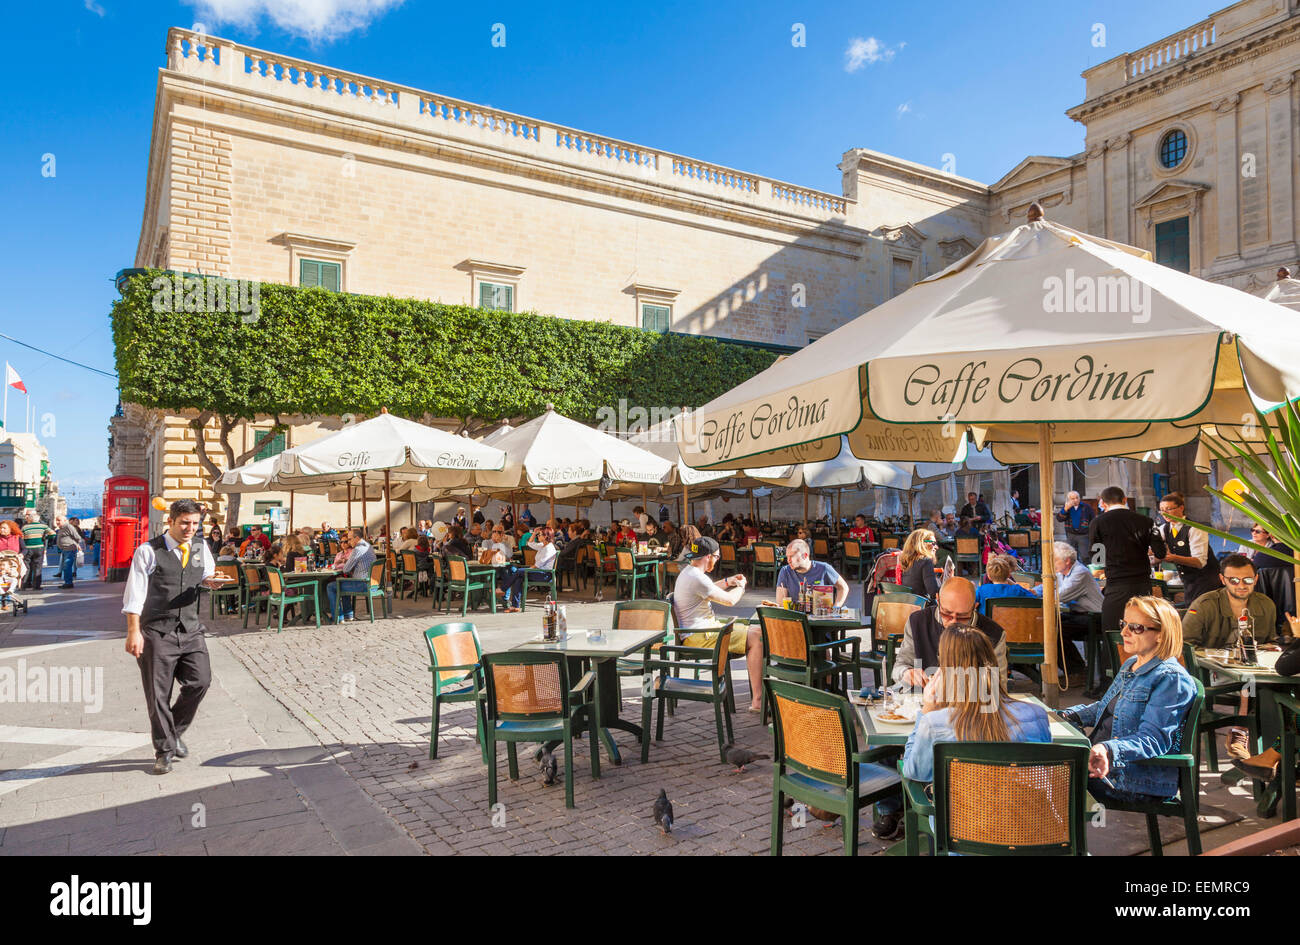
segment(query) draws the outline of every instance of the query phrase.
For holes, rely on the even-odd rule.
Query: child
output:
[[[25,568],[23,560],[15,551],[0,552],[0,613],[12,607],[12,595],[19,588]]]

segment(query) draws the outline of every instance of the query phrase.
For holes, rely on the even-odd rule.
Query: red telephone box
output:
[[[140,477],[120,476],[107,479],[104,487],[101,537],[103,545],[100,557],[100,578],[106,581],[122,581],[126,579],[135,550],[145,538],[149,517],[148,481]]]

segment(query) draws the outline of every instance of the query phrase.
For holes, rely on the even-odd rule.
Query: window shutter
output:
[[[670,325],[670,319],[671,311],[669,307],[649,304],[643,304],[641,326],[645,330],[661,332],[668,332]]]
[[[494,298],[493,287],[490,283],[481,282],[479,285],[479,307],[483,309],[492,309]]]
[[[331,291],[339,291],[341,283],[341,264],[307,259],[301,259],[300,264],[300,287],[321,287]]]
[[[305,259],[300,260],[300,286],[305,287],[315,287],[320,285],[320,266],[316,261]]]
[[[321,273],[320,282],[321,286],[330,291],[339,291],[340,285],[340,276],[341,268],[339,263],[320,263],[320,269]]]

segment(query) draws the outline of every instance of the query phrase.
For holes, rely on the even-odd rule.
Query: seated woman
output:
[[[272,543],[270,550],[265,560],[267,565],[283,571],[289,569],[287,561],[287,554],[288,552],[287,541],[282,539]]]
[[[443,550],[445,554],[460,556],[472,558],[474,554],[473,549],[464,534],[464,529],[458,525],[451,525],[449,530],[447,539],[444,543]]]
[[[232,544],[225,544],[219,550],[216,556],[216,564],[238,563],[238,548]]]
[[[396,552],[412,551],[416,548],[419,536],[417,530],[406,526],[399,531],[399,540],[395,548]]]
[[[1174,607],[1165,599],[1141,595],[1128,600],[1121,628],[1124,650],[1127,657],[1103,698],[1099,702],[1076,706],[1060,713],[1076,726],[1091,727],[1091,742],[1089,791],[1103,806],[1107,800],[1150,801],[1169,799],[1178,792],[1178,770],[1172,766],[1136,765],[1134,761],[1157,757],[1168,752],[1195,747],[1178,745],[1184,719],[1196,693],[1195,683],[1177,659],[1183,644],[1181,621]]]
[[[939,591],[939,584],[934,571],[937,559],[937,539],[933,533],[927,529],[916,529],[907,536],[900,557],[900,565],[902,572],[900,583],[917,595],[934,599]]]
[[[293,570],[296,559],[307,557],[307,552],[300,537],[295,533],[284,538],[281,542],[284,550],[285,570]]]
[[[1036,598],[1032,591],[1012,581],[1011,576],[1017,568],[1017,562],[1004,556],[993,556],[989,560],[985,569],[989,582],[978,587],[976,595],[977,608],[982,614],[985,601],[992,598],[1019,597]]]
[[[971,627],[953,626],[941,634],[938,651],[939,669],[925,686],[921,714],[906,744],[903,760],[903,774],[909,780],[928,783],[934,780],[933,759],[935,744],[940,742],[988,741],[1051,742],[1051,731],[1046,711],[1039,705],[1010,698],[992,646],[985,633]],[[873,818],[873,834],[884,841],[901,837],[902,798],[889,798],[876,803]]]
[[[525,575],[532,584],[550,583],[557,553],[553,541],[553,533],[549,527],[541,527],[534,531],[533,540],[527,545],[536,552],[533,568],[517,568],[506,578],[503,588],[507,613],[518,612],[521,608],[521,602]]]

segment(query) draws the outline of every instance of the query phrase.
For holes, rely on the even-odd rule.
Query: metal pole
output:
[[[368,516],[365,472],[360,474],[361,485],[362,527],[364,537],[368,537]]]
[[[396,546],[393,538],[391,522],[391,512],[390,495],[391,491],[390,478],[390,471],[385,468],[384,475],[385,526],[388,542],[388,549],[391,550]]]
[[[550,506],[550,519],[556,519],[555,510],[555,505],[554,488],[553,485],[548,487],[548,491]]]
[[[1042,677],[1042,695],[1044,703],[1053,708],[1059,704],[1059,689],[1057,673],[1057,608],[1056,577],[1053,565],[1054,515],[1053,516],[1052,475],[1051,424],[1039,424],[1040,505],[1041,571],[1044,629],[1044,671]]]
[[[293,534],[294,506],[294,490],[290,490],[290,500],[289,521],[288,530],[289,534]]]

